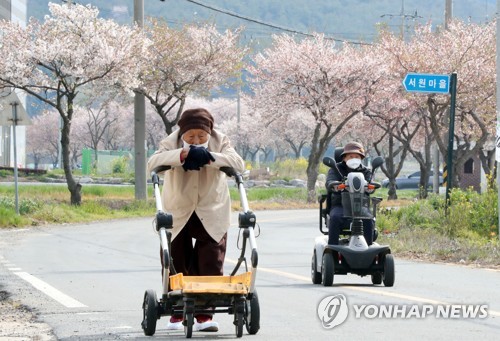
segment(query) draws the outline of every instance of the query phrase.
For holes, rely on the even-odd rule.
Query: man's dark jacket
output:
[[[342,205],[341,195],[341,191],[334,192],[331,185],[332,181],[344,181],[348,174],[352,172],[359,172],[363,173],[366,181],[371,182],[372,171],[367,168],[363,165],[361,165],[356,169],[352,169],[348,167],[344,161],[337,163],[337,167],[341,174],[340,175],[334,167],[329,169],[325,185],[327,189],[328,193],[331,193],[331,206]]]

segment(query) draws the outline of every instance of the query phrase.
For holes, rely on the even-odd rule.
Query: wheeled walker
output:
[[[256,334],[260,327],[260,310],[258,298],[255,286],[258,258],[257,248],[254,231],[256,220],[255,214],[249,208],[242,176],[229,167],[219,168],[227,175],[235,178],[243,211],[239,213],[239,226],[242,237],[241,253],[234,269],[229,276],[185,276],[181,273],[176,273],[173,264],[170,251],[171,247],[171,230],[173,226],[173,218],[171,214],[163,211],[159,186],[159,173],[166,171],[171,167],[165,166],[152,171],[152,180],[157,210],[155,222],[155,227],[160,239],[164,268],[162,282],[162,294],[159,301],[154,290],[146,290],[143,303],[143,319],[141,325],[145,335],[150,336],[155,334],[157,321],[163,316],[183,315],[184,334],[186,338],[192,338],[195,314],[207,314],[226,313],[234,315],[234,321],[236,337],[242,337],[244,324],[249,334]],[[246,257],[247,241],[250,247],[250,271],[248,267]],[[245,272],[238,271],[244,262]]]
[[[395,268],[394,259],[389,246],[374,243],[368,246],[363,233],[363,219],[375,219],[376,213],[376,207],[382,199],[368,196],[368,191],[373,193],[375,189],[380,188],[380,184],[366,181],[363,173],[351,172],[344,180],[334,184],[344,190],[341,194],[344,216],[350,218],[351,222],[349,228],[340,230],[340,235],[346,237],[339,240],[339,245],[328,245],[328,229],[330,221],[330,209],[329,200],[330,192],[320,196],[320,220],[319,229],[323,235],[316,238],[311,265],[311,277],[313,284],[322,284],[329,287],[333,284],[335,275],[344,275],[350,273],[362,276],[370,275],[372,284],[382,284],[389,287],[394,286],[395,276]],[[323,163],[332,168],[340,174],[336,164],[340,159],[343,149],[338,149],[335,154],[336,160],[329,157],[323,158]],[[375,171],[384,161],[382,157],[375,157],[372,162],[372,176]],[[374,242],[377,235],[377,231],[375,227],[374,232]],[[373,208],[370,212],[370,200]]]

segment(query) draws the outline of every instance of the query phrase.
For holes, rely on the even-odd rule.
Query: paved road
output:
[[[311,284],[310,276],[310,262],[315,237],[319,234],[317,227],[318,215],[316,210],[298,210],[293,211],[261,211],[256,213],[261,227],[261,234],[257,239],[259,254],[259,270],[257,282],[261,312],[261,329],[257,335],[251,336],[244,331],[244,337],[252,340],[325,340],[329,339],[412,340],[422,339],[441,340],[497,339],[500,334],[500,272],[445,264],[432,264],[396,259],[396,281],[394,287],[372,286],[368,277],[336,276],[333,288]],[[155,337],[145,337],[140,329],[142,296],[146,289],[161,291],[158,251],[159,243],[152,226],[152,218],[16,230],[0,231],[0,282],[19,299],[39,312],[42,319],[51,325],[59,340],[158,339],[172,340],[184,338],[183,332],[167,332],[164,328],[168,318],[159,319]],[[347,321],[331,329],[324,328],[317,314],[318,306],[322,300],[335,295],[346,298],[348,310]],[[192,338],[215,339],[231,339],[235,337],[232,316],[221,314],[215,316],[221,328],[218,333],[194,333]],[[238,228],[233,228],[229,237],[226,273],[230,272],[238,255],[237,242]],[[476,313],[476,318],[463,318],[463,308]],[[480,318],[485,311],[489,317]]]

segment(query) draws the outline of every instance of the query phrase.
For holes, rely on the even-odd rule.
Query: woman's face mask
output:
[[[347,159],[346,164],[347,166],[352,169],[357,169],[361,164],[361,159],[357,158],[353,158],[348,160]]]
[[[210,139],[210,134],[209,134],[203,130],[199,129],[192,129],[185,132],[182,136],[183,147],[185,150],[189,150],[190,146],[192,145],[196,147],[203,147],[208,148],[208,143]]]
[[[202,144],[190,144],[183,139],[182,138],[183,145],[183,149],[188,150],[189,150],[190,146],[192,145],[196,147],[201,147],[208,148],[208,144],[210,139],[210,136],[209,136],[206,142]]]

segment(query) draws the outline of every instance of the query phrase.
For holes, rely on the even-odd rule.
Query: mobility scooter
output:
[[[324,157],[323,163],[339,173],[344,180],[333,183],[343,190],[341,195],[344,214],[350,221],[350,226],[340,230],[341,238],[338,245],[328,245],[328,229],[330,221],[330,201],[331,189],[328,189],[328,193],[320,196],[319,201],[320,218],[319,229],[323,235],[316,238],[313,253],[311,267],[311,277],[313,284],[322,284],[329,287],[333,284],[335,275],[345,275],[349,273],[365,276],[370,275],[372,283],[378,285],[383,282],[385,286],[390,287],[394,285],[395,277],[395,268],[394,259],[389,246],[375,243],[368,245],[363,234],[363,219],[375,219],[377,206],[382,199],[370,196],[376,188],[380,188],[380,184],[366,181],[362,172],[352,172],[346,177],[341,174],[336,163],[341,161],[342,148],[337,148],[335,152],[335,160],[330,157]],[[383,164],[384,159],[379,156],[372,159],[372,180],[375,170]],[[378,233],[375,227],[373,240],[375,241]]]

